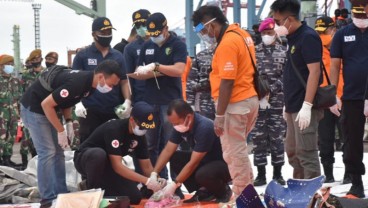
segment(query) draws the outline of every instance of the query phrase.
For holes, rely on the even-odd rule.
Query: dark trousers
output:
[[[320,149],[319,157],[320,155],[322,165],[330,165],[334,163],[335,162],[334,153],[335,151],[334,146],[336,138],[335,131],[337,125],[339,130],[341,128],[340,119],[328,109],[327,109],[325,110],[324,111],[324,115],[323,119],[320,120],[318,129],[319,141],[319,151]],[[342,136],[340,130],[339,133],[340,140],[342,140]]]
[[[137,183],[127,179],[119,175],[112,169],[108,156],[105,151],[101,148],[95,147],[97,148],[88,148],[81,152],[76,151],[74,157],[74,163],[75,167],[79,173],[86,176],[87,180],[86,179],[88,189],[97,188],[101,188],[105,190],[104,196],[128,196],[131,204],[139,204],[142,198],[141,194],[137,187]]]
[[[346,172],[352,174],[365,175],[365,167],[363,163],[363,140],[365,120],[364,111],[364,101],[362,100],[360,101],[343,101],[342,110],[342,116],[341,120],[343,133],[345,141],[343,147],[343,161],[345,165]]]
[[[79,118],[79,122],[80,126],[79,130],[80,138],[80,143],[83,143],[97,127],[111,119],[118,119],[118,118],[115,113],[106,113],[100,112],[94,109],[87,109],[87,114],[86,118]]]
[[[200,187],[204,187],[212,194],[217,197],[223,197],[226,192],[227,183],[232,180],[226,163],[220,160],[216,160],[218,161],[202,162],[199,165],[189,178],[186,179],[183,183],[189,192],[197,191]],[[179,174],[183,168],[190,160],[192,152],[188,151],[176,151],[173,155],[170,160],[170,168],[174,173]]]

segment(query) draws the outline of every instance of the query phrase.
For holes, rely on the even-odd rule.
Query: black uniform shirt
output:
[[[101,125],[90,135],[86,141],[82,143],[78,151],[82,151],[88,148],[97,147],[104,149],[107,154],[112,155],[116,155],[125,156],[129,154],[134,153],[138,159],[149,159],[147,144],[144,136],[138,136],[129,133],[129,119],[113,119]]]
[[[51,94],[53,98],[57,104],[57,109],[63,109],[68,108],[73,106],[80,101],[83,97],[87,97],[93,90],[92,85],[94,73],[93,71],[66,70],[61,72],[55,78],[51,86],[54,89],[52,93],[43,88],[43,87],[38,79],[27,89],[21,100],[21,104],[27,108],[29,107],[32,112],[41,114],[45,114],[41,106],[41,102],[48,96]]]

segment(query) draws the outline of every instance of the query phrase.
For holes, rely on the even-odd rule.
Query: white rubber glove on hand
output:
[[[304,101],[302,107],[299,112],[297,116],[295,121],[298,122],[299,120],[299,124],[300,130],[304,130],[305,129],[310,125],[311,117],[311,110],[313,105],[311,103]]]
[[[136,70],[135,72],[138,74],[146,74],[151,71],[155,71],[154,70],[156,67],[155,63],[150,63],[150,64],[142,66],[139,66]]]
[[[285,106],[283,106],[283,114],[282,115],[284,120],[287,121],[286,113],[285,110]]]
[[[71,145],[73,144],[73,140],[75,136],[73,127],[73,123],[74,122],[70,121],[66,123],[66,126],[67,136],[70,142],[70,146]]]
[[[115,110],[116,115],[121,119],[124,119],[130,117],[130,114],[132,109],[131,105],[131,101],[128,99],[127,98],[123,104],[116,107]]]
[[[153,181],[158,181],[158,174],[155,172],[151,172],[149,179]]]
[[[86,118],[87,113],[86,109],[82,103],[83,102],[80,102],[76,104],[75,107],[75,111],[74,111],[77,117],[81,117]]]
[[[368,100],[365,100],[364,105],[364,114],[367,118],[368,116]]]
[[[341,115],[340,111],[341,109],[341,101],[336,95],[336,104],[332,106],[329,108],[332,113],[339,117]]]
[[[167,180],[164,178],[158,178],[158,183],[159,181],[160,187],[161,189],[167,185]]]
[[[171,181],[171,182],[168,183],[163,189],[163,195],[166,197],[170,197],[174,195],[175,191],[178,187],[176,183]]]
[[[64,131],[60,132],[58,132],[58,144],[59,144],[61,148],[65,149],[69,146],[68,143],[67,133],[65,129]]]
[[[260,107],[260,109],[264,110],[270,108],[270,105],[267,99],[265,98],[267,97],[265,97],[261,99],[259,103]]]
[[[145,185],[146,185],[148,189],[150,189],[154,192],[156,192],[160,190],[161,188],[161,186],[157,180],[153,180],[150,178],[148,178],[148,179]]]
[[[215,133],[218,137],[222,136],[224,131],[224,127],[225,115],[215,115],[214,126]]]

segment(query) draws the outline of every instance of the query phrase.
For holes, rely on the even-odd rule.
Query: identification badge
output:
[[[344,36],[344,42],[352,42],[356,40],[356,39],[355,35],[350,35],[352,36]]]
[[[88,65],[97,65],[97,59],[88,59]]]
[[[154,49],[146,49],[145,55],[153,55],[154,53]]]

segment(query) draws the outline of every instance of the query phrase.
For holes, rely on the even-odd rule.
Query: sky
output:
[[[68,49],[73,50],[77,48],[89,45],[93,42],[91,32],[92,18],[82,15],[75,14],[75,11],[53,0],[35,0],[32,2],[41,4],[40,16],[41,46],[43,58],[49,51],[56,51],[59,55],[59,64],[67,64],[67,53]],[[127,38],[129,34],[132,24],[132,13],[140,8],[148,9],[151,13],[160,12],[164,14],[168,20],[169,30],[178,27],[184,27],[185,5],[185,0],[106,0],[106,15],[111,21],[113,25],[117,30],[113,32],[112,46],[121,41],[122,38]],[[0,23],[1,27],[0,32],[0,54],[8,54],[13,55],[13,51],[12,34],[14,25],[19,25],[20,29],[20,37],[21,59],[25,60],[31,51],[35,48],[34,33],[34,15],[31,0],[0,0]],[[266,17],[273,0],[267,0],[265,8],[261,16]],[[246,10],[242,9],[242,22],[244,27],[246,22]],[[75,0],[79,3],[89,7],[90,0]],[[228,9],[228,16],[229,22],[232,23],[232,9]],[[194,10],[197,6],[199,0],[194,0]],[[257,0],[258,5],[263,1]],[[204,0],[204,4],[208,1]]]

